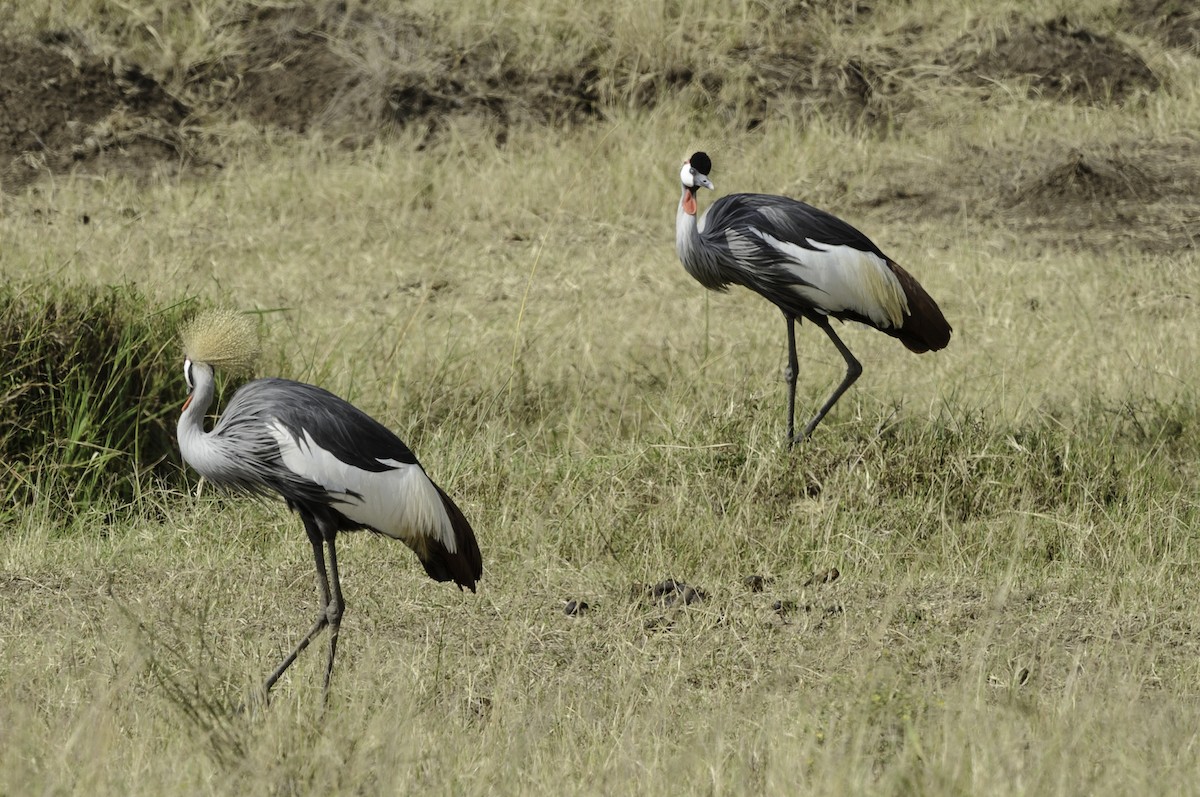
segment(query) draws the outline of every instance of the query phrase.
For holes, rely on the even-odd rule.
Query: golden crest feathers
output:
[[[203,363],[232,372],[250,372],[260,352],[256,324],[250,316],[227,309],[215,309],[203,312],[186,324],[181,334],[185,356],[194,362]]]

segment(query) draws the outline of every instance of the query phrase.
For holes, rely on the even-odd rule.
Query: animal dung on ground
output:
[[[746,577],[742,582],[751,592],[758,593],[762,593],[767,585],[773,583],[774,579],[760,575],[755,574]]]
[[[581,615],[588,611],[590,607],[586,601],[572,599],[565,602],[563,610],[564,614],[572,617]]]
[[[686,606],[701,602],[707,599],[707,595],[703,590],[672,578],[668,578],[650,588],[651,598],[665,608],[671,608],[677,606]]]
[[[793,600],[777,600],[773,603],[772,608],[774,611],[782,616],[795,611],[797,607],[797,602]]]

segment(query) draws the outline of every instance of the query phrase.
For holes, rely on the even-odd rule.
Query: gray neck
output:
[[[204,419],[214,397],[214,372],[210,365],[200,363],[192,363],[192,370],[193,389],[189,400],[178,421],[177,434],[181,452],[184,460],[203,473],[203,463],[207,458],[210,446],[207,434],[204,429]]]
[[[676,242],[677,253],[683,265],[690,275],[707,288],[715,290],[722,290],[728,285],[728,281],[723,279],[719,261],[715,253],[702,241],[698,227],[697,216],[684,211],[684,200],[689,192],[698,193],[697,190],[684,186],[677,211]]]

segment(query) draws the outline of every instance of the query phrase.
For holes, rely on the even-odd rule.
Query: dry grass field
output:
[[[430,582],[405,546],[361,533],[339,539],[347,607],[329,706],[320,708],[323,644],[305,653],[263,708],[251,699],[258,684],[310,624],[316,597],[302,524],[281,505],[218,495],[182,471],[123,506],[72,511],[49,499],[3,505],[0,523],[0,794],[783,794],[1200,794],[1200,32],[1200,15],[1186,3],[1085,0],[1078,2],[644,2],[320,0],[44,0],[0,7],[0,278],[22,291],[53,285],[137,286],[151,315],[187,302],[258,312],[266,351],[259,372],[314,381],[351,399],[396,430],[474,523],[485,561],[478,595]],[[785,447],[784,321],[750,292],[708,293],[681,269],[672,243],[680,160],[699,148],[712,154],[717,195],[753,190],[799,197],[852,221],[925,284],[955,329],[947,350],[918,357],[873,329],[842,327],[866,372],[806,444]],[[801,326],[798,415],[808,417],[841,376],[842,361],[820,333]],[[173,341],[161,342],[182,403],[186,391]],[[689,604],[665,580],[691,585]]]

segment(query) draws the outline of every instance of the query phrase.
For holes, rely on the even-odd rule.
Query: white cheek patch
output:
[[[792,290],[827,312],[850,310],[868,318],[878,326],[886,328],[901,327],[909,310],[906,295],[899,281],[883,259],[871,252],[864,252],[845,245],[829,245],[807,238],[810,249],[778,239],[755,229],[762,240],[777,250],[786,260],[785,266],[793,275],[809,284],[792,286]]]
[[[331,452],[318,446],[306,430],[298,441],[278,420],[267,425],[278,444],[281,460],[288,470],[319,485],[331,494],[333,506],[348,518],[394,538],[410,542],[422,547],[424,538],[438,539],[450,553],[456,552],[456,542],[451,523],[437,489],[418,465],[401,463],[390,459],[378,461],[390,469],[376,472],[363,470],[340,460]]]

